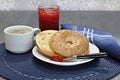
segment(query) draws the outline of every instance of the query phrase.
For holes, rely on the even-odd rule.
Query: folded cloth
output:
[[[119,61],[120,59],[120,46],[117,42],[115,38],[113,37],[111,33],[107,32],[105,32],[101,31],[88,28],[80,26],[76,26],[72,24],[61,24],[61,29],[64,29],[75,30],[81,33],[87,37],[91,43],[95,44],[100,50],[101,51],[106,52],[114,58],[118,59]]]

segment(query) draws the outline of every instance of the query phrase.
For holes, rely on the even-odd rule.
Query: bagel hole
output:
[[[72,41],[68,41],[65,43],[69,44],[73,44],[73,42]]]

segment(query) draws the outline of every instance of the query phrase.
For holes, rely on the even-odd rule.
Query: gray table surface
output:
[[[119,44],[120,42],[120,11],[61,11],[60,14],[60,24],[67,23],[71,23],[77,25],[85,26],[91,28],[99,30],[111,32],[116,38]],[[0,43],[3,43],[4,41],[4,35],[3,31],[6,27],[14,25],[28,25],[34,27],[38,27],[38,18],[37,11],[0,11]],[[112,80],[120,80],[120,74],[118,74],[118,75],[111,79]],[[0,76],[0,80],[6,80],[5,78],[1,77]]]

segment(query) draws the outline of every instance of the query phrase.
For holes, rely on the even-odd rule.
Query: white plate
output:
[[[37,58],[42,61],[56,65],[65,66],[71,66],[85,63],[89,62],[93,60],[94,60],[94,58],[90,59],[80,59],[76,61],[72,62],[58,62],[50,60],[49,57],[44,56],[43,54],[38,51],[37,52],[37,47],[35,46],[32,51],[33,55]],[[99,53],[99,48],[98,50],[97,46],[93,45],[94,44],[89,43],[90,47],[90,54],[95,53]]]

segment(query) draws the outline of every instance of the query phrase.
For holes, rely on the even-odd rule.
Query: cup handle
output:
[[[38,28],[35,28],[33,29],[34,33],[38,33],[42,31]]]
[[[40,32],[42,31],[38,28],[35,28],[33,29],[34,33],[34,41],[36,39],[36,35]]]

